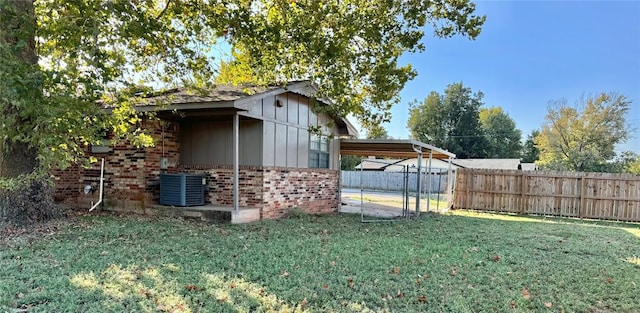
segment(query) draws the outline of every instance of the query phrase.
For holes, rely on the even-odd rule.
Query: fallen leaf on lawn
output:
[[[404,297],[404,293],[402,293],[399,289],[396,294],[397,299],[398,298],[402,298]]]
[[[205,289],[194,285],[186,285],[183,287],[187,290],[192,291],[200,290],[204,290]]]
[[[524,298],[528,300],[529,298],[530,300],[530,292],[525,288],[522,289],[522,294]]]
[[[322,288],[326,290],[327,288],[328,290],[328,285],[323,285],[323,287]]]
[[[400,267],[394,267],[393,272],[393,274],[398,274],[400,269],[398,268]]]
[[[307,304],[307,299],[306,297],[301,301],[300,306],[300,307],[304,308]]]
[[[102,256],[105,256],[109,254],[109,252],[107,251],[103,251],[99,254]]]
[[[148,300],[149,299],[151,295],[150,292],[143,288],[140,288],[139,292],[140,294],[145,296]]]
[[[335,261],[331,261],[330,264],[330,266],[335,266],[336,264],[336,262]]]
[[[510,304],[510,306],[512,309],[516,309],[516,304],[513,300]]]
[[[425,303],[427,302],[427,297],[423,295],[421,295],[417,297],[418,301],[418,302]]]
[[[499,255],[495,255],[492,259],[494,262],[498,262],[500,260],[500,256]]]
[[[163,312],[165,311],[165,307],[164,306],[160,304],[160,306],[159,304],[156,308],[157,311],[161,311]]]
[[[20,299],[24,297],[24,294],[22,293],[18,293],[17,296],[18,299]]]
[[[452,276],[456,276],[457,274],[457,272],[456,268],[452,268],[450,271],[450,275]]]
[[[230,285],[230,288],[234,289],[236,285],[234,285],[236,284],[232,282]]]
[[[475,246],[469,248],[465,251],[470,252],[477,252],[478,250],[479,249]]]
[[[422,283],[422,279],[421,278],[417,278],[416,280],[416,284],[420,285]]]
[[[353,278],[348,278],[347,281],[349,287],[353,287],[354,283]]]
[[[290,275],[287,271],[281,271],[280,276],[282,277],[286,277]]]
[[[613,283],[613,279],[611,277],[607,277],[609,278],[606,278],[606,282],[610,284]]]
[[[545,302],[544,305],[546,308],[551,308],[552,307],[552,303],[550,302]]]

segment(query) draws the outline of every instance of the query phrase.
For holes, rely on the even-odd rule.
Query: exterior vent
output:
[[[160,176],[160,205],[185,206],[193,206],[204,205],[204,198],[205,186],[204,182],[205,176],[198,174],[188,174],[184,173],[178,174],[170,174],[162,173]]]

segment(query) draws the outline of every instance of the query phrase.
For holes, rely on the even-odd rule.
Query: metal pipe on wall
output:
[[[105,160],[106,159],[102,158],[101,165],[100,180],[99,193],[99,197],[98,202],[93,205],[92,206],[89,210],[90,212],[92,211],[99,205],[103,202],[104,179],[104,168]]]

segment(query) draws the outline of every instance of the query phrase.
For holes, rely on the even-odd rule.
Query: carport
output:
[[[406,139],[341,139],[340,144],[340,154],[364,157],[379,157],[402,158],[417,158],[417,178],[415,215],[419,217],[420,211],[420,196],[421,192],[420,187],[420,176],[423,157],[428,157],[427,170],[431,172],[432,159],[448,160],[449,165],[448,174],[452,177],[451,161],[456,155],[443,149],[416,140]],[[453,179],[449,179],[447,189],[451,193]],[[428,197],[432,196],[430,188]],[[427,209],[429,206],[429,202],[427,202]],[[404,193],[408,194],[405,189]]]

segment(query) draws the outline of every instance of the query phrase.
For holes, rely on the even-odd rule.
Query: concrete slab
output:
[[[234,211],[232,207],[226,206],[207,205],[201,206],[183,207],[167,206],[155,205],[150,207],[155,211],[173,212],[176,215],[189,218],[198,218],[208,222],[230,222],[234,224],[238,224],[255,222],[260,220],[260,208],[240,208],[238,212]]]
[[[365,202],[361,205],[360,201],[344,197],[343,196],[342,201],[343,205],[341,207],[339,213],[360,214],[364,214],[365,216],[381,218],[397,218],[402,216],[402,209],[397,207],[382,205],[374,203],[369,202]]]
[[[260,220],[260,209],[256,208],[250,209],[251,208],[247,208],[231,212],[231,224],[242,224],[247,223],[256,222]]]

